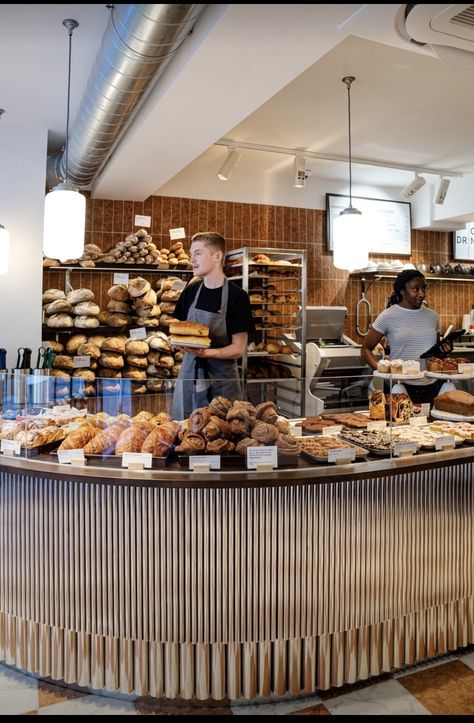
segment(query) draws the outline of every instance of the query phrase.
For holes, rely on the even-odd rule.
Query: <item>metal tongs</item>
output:
[[[372,325],[371,320],[371,305],[369,301],[366,297],[365,278],[361,278],[360,285],[361,297],[357,303],[356,308],[356,331],[360,336],[364,336],[368,334],[370,330]],[[365,307],[366,314],[367,320],[367,327],[365,331],[361,331],[360,324],[361,313],[362,307]]]

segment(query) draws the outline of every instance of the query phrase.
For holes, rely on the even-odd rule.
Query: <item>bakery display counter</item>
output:
[[[268,400],[259,405],[216,398],[181,423],[168,419],[169,395],[142,397],[142,409],[131,414],[126,397],[114,409],[117,419],[104,410],[105,399],[95,398],[80,406],[52,405],[38,427],[26,423],[38,417],[38,410],[4,406],[0,437],[0,659],[23,670],[84,687],[171,698],[232,699],[308,694],[403,667],[474,642],[473,524],[474,520],[474,450],[467,425],[460,425],[461,447],[395,457],[364,454],[348,462],[346,443],[337,463],[326,462],[320,452],[322,435],[310,435],[309,456],[293,453],[298,440],[287,427],[304,434],[305,430],[278,415],[275,379],[260,390]],[[248,469],[247,454],[207,455],[215,440],[256,449],[266,456],[275,449],[277,461]],[[370,418],[362,410],[353,414],[332,412],[330,422],[358,425]],[[130,448],[149,441],[152,468],[139,463]],[[193,440],[205,448],[197,455],[175,451]],[[337,447],[349,428],[342,426],[327,447]],[[220,459],[221,469],[202,466],[202,457]],[[80,449],[70,441],[91,435]],[[432,432],[416,430],[423,440],[433,439]],[[24,424],[17,440],[11,425]],[[60,460],[59,445],[73,456]],[[94,451],[75,458],[90,443]],[[40,437],[47,444],[32,446]],[[20,455],[11,447],[20,444]]]

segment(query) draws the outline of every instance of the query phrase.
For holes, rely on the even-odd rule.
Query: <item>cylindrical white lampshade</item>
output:
[[[2,225],[0,225],[0,275],[7,273],[9,269],[9,261],[10,239],[10,235],[7,229]]]
[[[66,184],[60,184],[47,194],[45,199],[43,251],[48,258],[58,259],[63,262],[69,259],[77,259],[84,253],[85,213],[85,197],[78,191],[62,188]]]
[[[368,256],[369,252],[369,235],[363,215],[356,209],[348,208],[333,220],[333,263],[336,268],[347,270],[351,272],[357,269],[361,269],[367,266],[369,260]]]
[[[238,149],[230,149],[229,147],[228,154],[217,175],[218,179],[222,181],[227,181],[230,177],[238,162],[241,156],[241,154]]]

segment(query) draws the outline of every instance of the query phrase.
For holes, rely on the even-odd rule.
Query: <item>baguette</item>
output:
[[[175,321],[171,323],[169,328],[170,334],[182,335],[200,337],[208,337],[209,333],[209,327],[199,323],[187,321]]]
[[[169,340],[170,344],[175,345],[180,345],[185,346],[188,344],[198,344],[204,347],[210,347],[211,343],[211,339],[209,337],[205,337],[188,335],[170,335]]]

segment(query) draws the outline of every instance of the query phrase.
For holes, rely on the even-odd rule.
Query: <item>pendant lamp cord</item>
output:
[[[352,82],[356,79],[352,76],[346,76],[341,80],[346,84],[348,97],[348,140],[349,162],[349,195],[350,199],[349,208],[352,208],[352,175],[351,158],[352,154],[351,149],[351,111],[350,90]]]
[[[65,156],[65,181],[67,184],[68,178],[68,156],[69,134],[70,108],[70,99],[71,77],[71,68],[72,46],[72,34],[74,30],[79,24],[75,19],[67,19],[63,21],[63,25],[67,28],[68,32],[69,40],[68,67],[67,103],[66,135]]]

